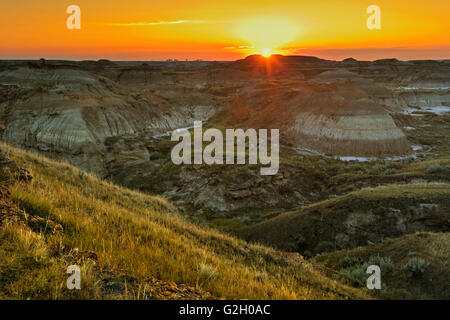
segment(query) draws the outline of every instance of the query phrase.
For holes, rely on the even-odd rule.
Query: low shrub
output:
[[[199,265],[198,270],[198,274],[199,282],[203,283],[213,279],[217,277],[218,273],[216,268],[208,264],[203,264],[203,263]]]
[[[441,165],[437,164],[438,165],[431,165],[427,168],[426,172],[429,174],[439,173],[442,172],[443,169]]]
[[[408,260],[408,262],[403,265],[402,270],[405,271],[409,272],[412,276],[417,276],[423,274],[429,264],[423,259],[419,257],[413,257]]]

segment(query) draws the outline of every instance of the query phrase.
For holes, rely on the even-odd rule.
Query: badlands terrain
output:
[[[0,297],[78,298],[54,288],[65,275],[51,277],[58,269],[48,267],[74,261],[82,263],[91,282],[86,298],[293,298],[450,298],[450,145],[450,61],[400,61],[393,59],[370,61],[331,61],[312,57],[275,55],[267,59],[257,55],[233,62],[179,61],[162,62],[62,61],[0,61],[0,137],[2,141],[2,215],[0,219]],[[172,130],[192,127],[195,120],[202,120],[204,128],[280,129],[280,169],[275,176],[260,176],[259,165],[174,165],[170,158]],[[381,292],[365,290],[365,268],[375,263],[387,272]],[[33,277],[21,278],[17,272],[30,269],[42,279],[53,279],[36,290]],[[124,262],[132,247],[132,259]],[[124,290],[129,282],[131,292]]]

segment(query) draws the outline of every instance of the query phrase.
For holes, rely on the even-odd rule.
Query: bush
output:
[[[431,165],[427,168],[426,172],[429,174],[439,173],[442,172],[443,168],[438,164],[436,165]]]
[[[92,192],[91,191],[89,188],[85,187],[83,191],[83,194],[86,196],[90,196]]]
[[[203,263],[199,265],[198,270],[198,274],[200,282],[204,282],[208,281],[217,277],[218,273],[216,268],[208,264],[203,264]]]
[[[413,159],[411,158],[404,158],[400,160],[400,162],[401,166],[405,166],[411,163],[412,161],[413,163]]]
[[[352,257],[346,256],[342,259],[341,264],[343,268],[347,268],[352,266],[361,264],[362,262],[362,260],[358,257]]]
[[[78,175],[81,180],[84,180],[82,179],[86,178],[87,174],[86,176],[85,172],[79,169],[78,171]]]
[[[411,273],[411,275],[416,276],[423,274],[425,270],[429,264],[423,259],[419,257],[414,257],[409,259],[407,263],[403,265],[402,270]]]
[[[383,173],[386,169],[389,169],[383,164],[378,164],[378,163],[374,165],[369,169],[365,172],[370,175],[379,174]]]
[[[281,184],[278,189],[280,194],[283,195],[290,195],[293,191],[293,187],[287,183],[283,183],[285,184]]]
[[[371,256],[368,262],[368,265],[366,266],[373,265],[377,265],[379,266],[381,270],[385,271],[386,270],[392,270],[394,267],[394,265],[392,261],[389,257],[384,257],[380,256],[376,255],[378,256]]]
[[[342,275],[349,280],[350,284],[355,285],[359,285],[363,286],[366,282],[369,275],[366,272],[366,270],[363,266],[359,265],[358,266],[344,269],[339,271]]]
[[[345,277],[346,277],[350,284],[354,284],[358,285],[365,286],[367,279],[370,275],[366,273],[367,268],[371,265],[375,265],[379,266],[382,272],[388,270],[392,270],[394,266],[392,260],[388,257],[383,257],[376,255],[378,256],[371,256],[365,263],[361,258],[355,257],[346,257],[342,260],[342,264],[343,268],[339,272]]]

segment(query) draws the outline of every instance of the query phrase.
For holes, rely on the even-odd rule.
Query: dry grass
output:
[[[151,277],[178,283],[198,284],[199,288],[220,297],[256,299],[317,299],[362,298],[365,294],[326,277],[306,262],[294,265],[272,257],[270,248],[247,243],[214,230],[197,226],[186,221],[176,214],[171,204],[161,197],[152,196],[122,188],[85,173],[80,174],[79,170],[66,163],[57,162],[13,148],[7,145],[1,147],[21,166],[31,170],[35,180],[30,184],[16,183],[11,187],[12,199],[28,213],[46,217],[62,225],[65,232],[58,234],[34,234],[21,225],[3,226],[0,230],[1,243],[0,252],[0,297],[7,298],[112,298],[102,294],[99,282],[89,265],[83,265],[82,290],[75,293],[65,290],[66,268],[70,263],[66,253],[76,249],[93,251],[97,254],[100,269],[119,270],[141,281]],[[198,272],[205,266],[214,271],[214,277],[197,281],[203,276]],[[139,294],[127,291],[120,298],[137,298]],[[9,271],[12,267],[18,272],[14,278]],[[261,282],[261,274],[268,275]],[[31,266],[21,262],[32,261]]]

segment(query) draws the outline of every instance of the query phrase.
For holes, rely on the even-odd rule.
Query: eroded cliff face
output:
[[[381,156],[406,154],[410,152],[411,148],[402,130],[396,126],[392,118],[387,114],[350,116],[340,116],[336,118],[323,115],[318,115],[310,113],[301,113],[298,117],[293,128],[294,132],[298,135],[299,146],[306,146],[312,148],[322,153],[343,156]]]
[[[232,123],[233,119],[237,119],[244,127],[279,128],[284,142],[298,148],[306,148],[321,153],[342,156],[375,156],[402,155],[410,153],[412,149],[402,130],[397,127],[390,114],[393,110],[384,105],[377,103],[373,95],[375,90],[371,86],[369,93],[365,89],[371,85],[377,86],[371,82],[334,79],[330,75],[325,82],[314,81],[293,83],[286,84],[282,82],[273,81],[263,88],[255,87],[247,90],[240,96],[235,99],[231,112],[227,119],[228,123]],[[380,90],[385,95],[393,93],[385,89],[386,93]]]
[[[377,101],[382,97],[390,97],[395,96],[391,91],[376,84],[370,80],[362,78],[354,73],[343,70],[336,72],[324,72],[309,82],[328,85],[326,94],[333,103],[328,104],[322,93],[316,94],[312,98],[314,102],[297,116],[293,130],[298,135],[299,145],[304,145],[323,153],[342,156],[373,156],[400,155],[410,153],[411,147],[402,130],[397,127],[390,114],[394,111],[403,109],[398,104],[391,108],[381,104]]]
[[[412,87],[410,88],[397,88],[395,97],[392,98],[391,101],[385,101],[386,104],[394,105],[395,106],[400,105],[410,107],[425,107],[446,106],[450,106],[450,87],[446,88],[438,88],[430,89],[418,87]]]
[[[106,146],[105,142],[114,137],[123,137],[143,139],[178,128],[188,126],[196,119],[208,119],[216,112],[212,98],[207,95],[191,98],[195,103],[178,99],[170,100],[171,88],[162,88],[158,92],[144,87],[138,88],[124,82],[117,82],[93,71],[77,69],[73,66],[60,66],[56,68],[29,66],[11,67],[0,72],[2,101],[0,105],[2,139],[15,145],[39,151],[53,156],[67,159],[74,164],[103,176],[108,174],[107,162],[117,160],[125,165],[130,155],[127,149],[124,156],[119,144],[114,151]],[[149,161],[148,150],[141,144],[140,148],[132,151],[135,161]],[[186,97],[194,94],[186,92]]]

